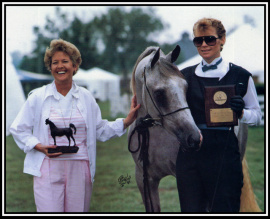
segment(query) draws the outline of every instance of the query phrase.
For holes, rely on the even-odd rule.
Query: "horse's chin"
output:
[[[201,141],[195,140],[190,137],[188,137],[187,140],[185,140],[181,139],[180,142],[180,149],[184,152],[195,152],[200,150],[201,146]]]
[[[188,152],[186,153],[191,152],[195,152],[199,151],[201,147],[200,146],[192,147],[188,147],[180,144],[180,150],[182,150],[182,152]]]

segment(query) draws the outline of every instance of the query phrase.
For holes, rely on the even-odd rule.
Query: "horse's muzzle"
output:
[[[196,134],[191,134],[187,137],[185,142],[181,143],[180,142],[180,147],[183,152],[191,152],[200,150],[202,142],[202,137],[200,133]]]
[[[187,139],[187,143],[189,151],[190,150],[196,150],[196,151],[200,149],[201,142],[200,138],[196,137],[198,136],[189,135]]]

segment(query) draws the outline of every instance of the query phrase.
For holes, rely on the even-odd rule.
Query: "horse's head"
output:
[[[49,119],[46,119],[45,122],[46,125],[48,125],[50,121]]]
[[[137,82],[133,82],[133,91],[137,96],[137,102],[141,104],[141,107],[139,111],[138,117],[148,114],[153,118],[160,118],[162,126],[177,137],[180,143],[180,147],[184,150],[193,149],[199,149],[200,137],[199,130],[195,124],[187,104],[186,97],[187,83],[183,75],[173,63],[178,57],[180,53],[180,48],[178,45],[174,50],[167,55],[164,55],[162,51],[158,48],[151,47],[151,52],[148,56],[141,57],[141,60],[138,60],[134,70],[134,75],[133,79]]]

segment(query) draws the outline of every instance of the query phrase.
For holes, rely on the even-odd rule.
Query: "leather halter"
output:
[[[172,112],[166,114],[162,114],[161,110],[158,108],[154,100],[151,95],[146,83],[146,75],[145,73],[146,67],[144,67],[144,71],[143,74],[145,86],[148,94],[149,95],[152,102],[154,106],[159,113],[159,116],[162,118],[166,116],[168,116],[183,110],[188,109],[190,108],[188,106],[181,108],[178,109]]]

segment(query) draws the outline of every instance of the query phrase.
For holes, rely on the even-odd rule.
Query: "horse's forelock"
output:
[[[150,47],[146,48],[144,52],[139,56],[134,66],[132,74],[131,85],[131,89],[133,93],[134,96],[136,93],[136,87],[135,74],[137,67],[141,60],[151,54],[152,52],[157,51],[158,47]]]
[[[169,77],[171,75],[176,75],[184,79],[185,79],[184,75],[181,73],[179,69],[175,65],[164,58],[160,58],[160,64],[159,66],[161,74],[162,74],[166,77]]]

